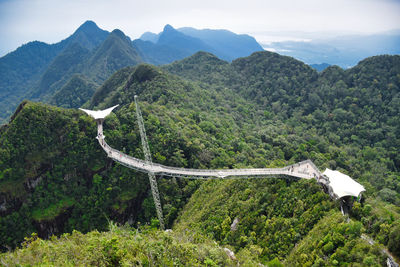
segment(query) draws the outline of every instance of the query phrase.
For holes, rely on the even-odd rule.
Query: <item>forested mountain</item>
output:
[[[39,79],[41,74],[44,72],[52,60],[62,49],[60,46],[50,45],[40,42],[35,41],[22,46],[15,51],[6,55],[0,59],[0,123],[7,119],[15,110],[15,108],[27,92],[27,88],[33,85],[35,81]]]
[[[143,61],[142,60],[138,52],[131,44],[131,40],[120,30],[114,30],[93,54],[85,64],[84,69],[84,74],[90,78],[95,82],[100,83],[104,82],[111,74],[120,69],[127,66],[133,66]]]
[[[51,63],[41,77],[35,86],[31,90],[29,97],[30,99],[43,100],[51,96],[66,82],[79,66],[81,64],[86,60],[90,52],[89,50],[83,47],[78,43],[73,43],[66,47]]]
[[[132,47],[130,39],[119,30],[113,30],[100,45],[91,51],[83,47],[77,42],[72,43],[63,50],[53,61],[42,76],[37,85],[32,90],[29,98],[35,100],[39,100],[47,102],[62,88],[64,91],[69,88],[67,85],[72,82],[70,79],[75,75],[80,75],[86,84],[93,84],[92,92],[114,72],[126,66],[133,66],[142,61],[136,49]],[[86,92],[80,96],[85,98],[80,102],[84,103],[92,96]],[[76,108],[80,106],[67,106]]]
[[[61,42],[64,47],[74,43],[78,43],[82,47],[83,47],[89,50],[92,50],[96,48],[106,39],[109,34],[109,32],[101,29],[97,26],[95,22],[91,21],[87,21],[81,25],[71,36]]]
[[[49,45],[41,42],[31,42],[22,46],[15,51],[8,54],[0,59],[0,123],[5,122],[9,117],[22,99],[39,97],[43,94],[54,91],[52,88],[53,84],[59,83],[67,72],[82,60],[83,55],[95,48],[106,39],[108,32],[101,30],[94,22],[88,21],[83,24],[69,37],[58,43]]]
[[[74,74],[63,87],[54,94],[51,98],[49,102],[51,104],[60,107],[70,108],[73,107],[79,107],[83,105],[87,100],[91,98],[94,93],[96,89],[97,85],[89,81],[82,75]]]
[[[110,145],[138,158],[143,158],[133,96],[138,94],[154,162],[178,167],[207,168],[278,167],[310,158],[322,170],[327,167],[340,170],[363,184],[366,188],[362,203],[355,203],[348,223],[341,214],[337,203],[333,202],[314,181],[281,178],[271,179],[204,181],[159,177],[158,181],[166,224],[177,235],[189,236],[194,244],[201,244],[205,236],[234,251],[239,262],[296,265],[338,265],[342,264],[379,265],[387,260],[380,247],[386,246],[394,255],[400,256],[400,179],[399,166],[400,129],[399,120],[400,56],[383,56],[368,58],[352,69],[346,70],[333,66],[320,73],[299,61],[270,52],[260,52],[228,63],[208,53],[200,52],[188,58],[160,68],[145,64],[121,69],[99,87],[85,107],[99,109],[120,103],[119,109],[105,120],[105,136]],[[9,124],[0,128],[0,242],[3,250],[17,246],[25,237],[36,231],[42,238],[75,230],[84,232],[107,229],[109,219],[122,224],[127,222],[135,227],[151,222],[156,226],[155,211],[147,176],[115,163],[108,159],[97,143],[95,122],[80,110],[69,110],[25,101],[20,106]],[[114,234],[115,245],[99,240],[104,248],[101,253],[120,265],[133,257],[125,250],[129,240]],[[86,237],[74,232],[73,238],[93,242],[99,234],[91,232]],[[209,264],[228,264],[214,252],[210,254]],[[152,243],[139,253],[153,255],[160,248]],[[166,237],[157,243],[169,250],[174,241]],[[373,247],[361,237],[362,232],[378,242]],[[28,246],[23,253],[38,253]],[[140,237],[153,242],[152,235]],[[206,265],[203,255],[197,259]],[[53,261],[42,257],[42,262]],[[68,239],[59,239],[60,244]],[[141,257],[139,263],[146,264]]]
[[[203,51],[212,50],[213,48],[209,46],[201,40],[197,38],[192,37],[182,33],[176,30],[170,25],[166,25],[163,30],[158,37],[157,44],[169,46],[181,51],[187,55],[183,57],[188,56],[198,51]]]
[[[85,83],[92,86],[91,90],[83,92],[80,96],[81,100],[76,102],[66,101],[62,103],[62,107],[71,107],[75,108],[80,106],[68,106],[68,104],[84,103],[91,98],[88,92],[93,91],[116,71],[127,66],[133,66],[141,62],[146,62],[159,65],[169,63],[184,58],[202,50],[211,52],[222,58],[231,60],[240,56],[247,56],[254,52],[262,49],[253,38],[243,35],[237,35],[227,31],[207,31],[207,35],[190,28],[191,33],[201,33],[199,38],[191,36],[197,34],[185,34],[174,29],[169,24],[165,27],[163,32],[157,35],[157,42],[155,43],[138,39],[133,42],[118,29],[110,33],[101,29],[93,21],[87,21],[78,28],[70,37],[58,43],[51,45],[38,42],[31,42],[6,55],[0,59],[0,123],[5,123],[20,102],[24,99],[56,104],[60,102],[50,100],[63,93],[59,92],[62,88],[64,92],[69,88],[68,84],[77,82],[76,75]]]

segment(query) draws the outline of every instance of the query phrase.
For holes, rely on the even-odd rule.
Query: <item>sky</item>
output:
[[[141,34],[147,31],[159,33],[167,23],[175,28],[186,27],[217,29],[225,29],[238,33],[250,34],[262,43],[286,40],[307,40],[321,36],[352,34],[365,34],[389,31],[400,28],[400,0],[245,0],[204,0],[200,1],[184,0],[66,0],[0,0],[0,57],[30,41],[38,40],[48,43],[56,43],[68,37],[82,24],[87,20],[93,20],[100,28],[110,31],[117,28],[121,30],[132,39],[139,38]]]

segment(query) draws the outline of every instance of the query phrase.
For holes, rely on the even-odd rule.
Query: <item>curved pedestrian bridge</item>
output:
[[[321,173],[311,160],[306,160],[295,164],[280,168],[256,168],[234,169],[198,169],[178,168],[154,163],[136,158],[128,155],[118,150],[111,147],[106,143],[103,131],[103,121],[111,112],[116,106],[100,111],[96,111],[81,109],[92,117],[97,121],[98,129],[98,133],[97,138],[101,146],[110,158],[123,165],[142,172],[155,174],[163,176],[180,177],[195,179],[214,179],[237,178],[254,178],[283,175],[284,176],[290,176],[305,179],[315,179],[325,187],[327,192],[335,199],[341,198],[346,195],[358,197],[362,191],[365,191],[364,187],[346,175],[339,175],[341,173],[336,171],[334,175],[330,172]],[[330,179],[335,179],[334,187],[330,186]],[[353,190],[348,190],[350,184]],[[341,182],[337,182],[338,178],[340,176],[340,181]]]

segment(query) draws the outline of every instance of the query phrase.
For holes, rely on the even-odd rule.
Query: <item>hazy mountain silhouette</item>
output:
[[[199,30],[192,28],[187,28],[175,29],[170,25],[166,25],[161,33],[157,34],[149,32],[144,33],[139,39],[134,40],[134,44],[140,51],[143,58],[148,62],[154,64],[164,64],[185,58],[199,51],[209,52],[224,60],[231,61],[237,58],[247,56],[254,52],[263,50],[263,48],[258,44],[254,38],[247,35],[239,35],[226,30]]]
[[[252,37],[248,35],[244,34],[239,35],[234,33],[227,30],[213,30],[209,29],[199,30],[188,27],[177,29],[181,32],[189,36],[200,39],[215,50],[215,55],[222,59],[230,61],[240,57],[244,57],[248,56],[254,52],[264,50],[259,43]]]

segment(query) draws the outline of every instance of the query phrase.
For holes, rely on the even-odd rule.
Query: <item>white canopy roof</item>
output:
[[[79,108],[81,110],[85,112],[89,115],[95,119],[103,119],[111,113],[113,109],[117,107],[119,105],[116,105],[114,106],[104,110],[94,111],[95,110],[90,110]]]
[[[334,171],[329,169],[327,169],[322,173],[325,175],[329,178],[330,184],[329,184],[332,188],[334,193],[340,198],[344,196],[353,196],[358,197],[361,192],[366,190],[365,189],[365,188],[350,177],[338,171]]]

